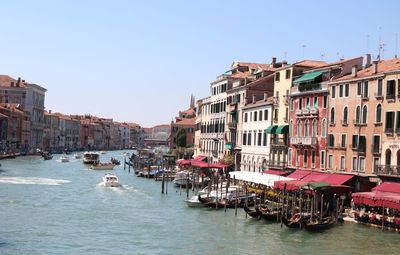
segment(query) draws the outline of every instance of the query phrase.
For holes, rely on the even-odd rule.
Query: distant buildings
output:
[[[170,147],[171,149],[175,149],[178,147],[194,147],[194,140],[196,124],[196,117],[195,100],[192,95],[190,103],[190,107],[186,110],[178,113],[180,114],[175,118],[175,121],[171,121],[171,125],[170,130],[171,128]]]

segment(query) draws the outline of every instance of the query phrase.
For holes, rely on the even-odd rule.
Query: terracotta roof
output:
[[[164,124],[160,125],[157,125],[153,127],[153,129],[156,128],[170,128],[170,125]]]
[[[356,79],[363,78],[376,75],[383,74],[387,72],[396,71],[400,71],[400,58],[392,58],[394,59],[382,60],[377,63],[377,73],[373,73],[374,66],[372,65],[369,67],[358,71],[356,77],[354,77],[350,74],[334,80],[334,82],[336,81],[340,81]]]
[[[195,124],[195,122],[196,118],[185,118],[181,119],[182,120],[175,122],[177,123],[173,123],[174,126],[187,125],[194,126]]]
[[[256,107],[264,105],[268,105],[273,104],[273,96],[270,97],[269,96],[265,102],[264,99],[256,101],[257,102],[253,103],[252,102],[247,104],[243,107],[243,109],[247,109]]]
[[[307,67],[320,67],[326,65],[327,63],[323,61],[313,60],[304,60],[297,62],[292,65]]]
[[[190,108],[186,110],[181,112],[182,113],[189,115],[191,115],[195,114],[195,110],[192,108]]]
[[[13,78],[8,75],[0,75],[0,87],[11,87],[11,82],[13,82],[14,83],[14,87],[16,87],[17,80]],[[24,83],[21,79],[20,86],[21,87],[26,87],[25,81]]]
[[[17,112],[23,114],[24,112],[21,105],[20,104],[12,103],[0,103],[0,107],[4,109],[12,110],[13,112]]]
[[[256,69],[260,68],[264,70],[270,70],[275,68],[272,68],[270,64],[250,63],[252,62],[242,62],[238,61],[240,62],[234,62],[234,64],[237,64],[239,66],[248,66],[250,70],[251,69]]]
[[[317,68],[321,68],[333,66],[342,64],[346,62],[349,62],[356,59],[361,58],[363,57],[354,57],[356,58],[346,59],[342,59],[338,61],[327,63],[323,65],[316,67]]]
[[[239,72],[229,75],[230,78],[245,78],[251,75],[251,73],[249,72]]]

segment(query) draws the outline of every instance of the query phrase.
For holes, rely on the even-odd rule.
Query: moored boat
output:
[[[257,209],[252,209],[247,206],[249,205],[244,205],[244,209],[245,211],[250,217],[255,218],[260,218],[260,214],[259,211],[255,210]]]
[[[114,166],[114,164],[113,164],[109,162],[110,163],[99,163],[91,165],[90,168],[93,170],[113,170]]]
[[[81,159],[82,158],[82,154],[80,153],[75,153],[74,156],[75,159]]]
[[[200,196],[195,195],[197,196],[193,196],[190,198],[185,200],[186,204],[190,207],[203,207],[204,205],[200,202],[199,197]]]
[[[103,177],[103,182],[104,186],[109,187],[119,187],[120,185],[118,181],[118,177],[116,175],[112,174],[109,174],[109,173],[104,176]]]
[[[321,231],[326,230],[334,226],[336,222],[335,218],[331,216],[329,216],[321,219],[314,217],[310,218],[309,220],[305,222],[304,226],[306,230],[313,231]]]
[[[83,156],[83,163],[86,164],[94,164],[99,163],[100,156],[99,153],[95,152],[85,152]]]

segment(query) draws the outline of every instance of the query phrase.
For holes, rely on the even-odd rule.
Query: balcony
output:
[[[287,162],[283,161],[267,161],[267,164],[269,168],[284,169],[286,168],[287,164]]]
[[[297,114],[295,115],[302,115],[303,114],[301,109],[297,109],[295,113]]]
[[[384,98],[382,93],[380,92],[375,92],[374,95],[376,99],[383,99]]]
[[[288,147],[288,144],[286,139],[284,138],[272,138],[270,141],[271,148],[272,147]]]
[[[394,131],[394,128],[385,128],[384,131],[385,134],[389,135],[393,135]]]
[[[315,108],[311,108],[309,111],[310,115],[315,115],[313,116],[318,115],[319,111],[319,110]]]
[[[381,154],[381,149],[379,144],[372,144],[371,146],[371,150],[373,154],[377,155]]]
[[[336,125],[335,121],[330,121],[329,124],[329,126],[334,127]]]
[[[236,129],[237,127],[237,122],[235,121],[231,121],[233,122],[228,122],[228,128],[231,129]]]
[[[396,177],[400,177],[400,166],[384,165],[378,165],[374,170],[374,174],[379,175],[391,176]]]
[[[343,126],[348,126],[348,120],[341,120],[342,127]]]
[[[273,118],[273,122],[275,123],[278,123],[278,118]]]
[[[302,146],[314,146],[316,145],[318,141],[317,142],[317,137],[291,137],[290,139],[290,143],[293,145],[298,146],[304,145]]]

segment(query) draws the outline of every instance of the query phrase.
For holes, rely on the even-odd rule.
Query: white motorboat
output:
[[[123,156],[128,157],[130,156],[130,153],[129,152],[125,152],[124,151]]]
[[[105,187],[119,187],[120,185],[118,181],[118,177],[116,175],[112,174],[105,174],[107,175],[103,176],[103,183]]]
[[[201,207],[205,206],[199,201],[199,197],[200,196],[196,195],[190,198],[185,200],[186,204],[190,207]]]
[[[106,154],[106,151],[100,151],[100,154]]]
[[[175,177],[173,181],[174,185],[178,187],[187,188],[185,187],[189,184],[190,188],[191,186],[190,177],[188,172],[181,171],[181,172],[176,173]]]
[[[107,163],[99,163],[91,165],[90,168],[93,170],[113,170],[113,169],[115,165],[113,163],[109,162]]]
[[[63,163],[69,162],[69,157],[65,155],[63,155],[60,157],[60,161]]]
[[[74,156],[75,159],[82,159],[82,154],[80,153],[75,153]]]
[[[99,153],[95,152],[85,152],[83,155],[83,163],[88,164],[95,164],[99,163],[100,155]]]

